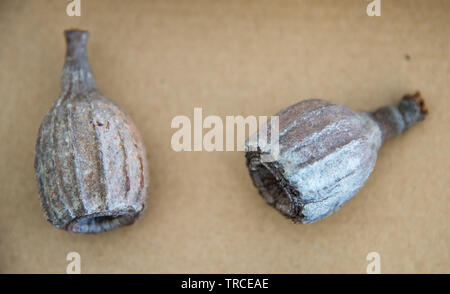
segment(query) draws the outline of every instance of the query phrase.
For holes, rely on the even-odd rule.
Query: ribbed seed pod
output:
[[[147,167],[144,147],[139,134],[130,118],[113,102],[105,97],[98,91],[87,61],[86,47],[88,32],[78,30],[67,30],[65,34],[67,49],[61,84],[61,95],[44,118],[40,128],[35,149],[35,168],[41,203],[47,220],[56,227],[78,233],[97,233],[110,230],[120,226],[132,224],[144,211],[147,197]]]
[[[323,100],[315,99],[307,100],[288,107],[277,114],[279,122],[279,154],[275,161],[265,162],[262,155],[273,151],[248,140],[246,146],[246,160],[253,183],[267,202],[296,223],[312,223],[328,216],[337,210],[358,192],[366,182],[374,167],[378,150],[384,140],[400,134],[419,121],[424,119],[427,112],[419,92],[414,95],[405,96],[397,107],[391,106],[383,107],[372,113],[358,113],[344,106],[335,105]]]

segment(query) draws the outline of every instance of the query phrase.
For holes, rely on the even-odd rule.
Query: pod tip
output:
[[[85,43],[87,41],[89,34],[89,32],[85,30],[75,29],[69,29],[64,31],[65,39],[66,37],[67,42],[75,42],[73,41]]]
[[[419,109],[421,114],[425,116],[426,115],[428,114],[428,110],[425,104],[425,101],[423,97],[422,96],[420,91],[417,91],[417,92],[413,94],[409,94],[405,95],[402,99],[402,101],[410,101],[414,103]]]

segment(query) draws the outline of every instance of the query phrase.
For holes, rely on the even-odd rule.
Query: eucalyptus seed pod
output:
[[[397,107],[391,106],[383,107],[371,113],[358,113],[344,106],[335,105],[323,100],[313,99],[301,102],[286,108],[277,114],[279,122],[278,155],[272,161],[263,160],[263,154],[270,154],[273,150],[248,139],[246,143],[246,161],[252,181],[267,202],[296,223],[310,223],[323,219],[336,211],[361,189],[373,170],[379,148],[386,139],[399,135],[416,123],[424,119],[427,111],[420,93],[405,96]]]
[[[41,203],[47,220],[57,228],[78,233],[97,233],[110,230],[120,226],[132,224],[144,211],[146,205],[147,189],[147,167],[144,147],[138,131],[131,120],[117,104],[106,98],[98,91],[87,60],[86,47],[89,32],[77,30],[67,30],[65,34],[67,48],[61,83],[61,95],[44,118],[40,128],[35,149],[35,169]]]

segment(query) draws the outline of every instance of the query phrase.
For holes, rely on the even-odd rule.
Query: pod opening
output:
[[[298,193],[288,182],[283,176],[281,168],[277,166],[277,162],[262,162],[259,152],[247,152],[247,158],[250,175],[254,184],[258,189],[260,193],[265,199],[267,203],[273,206],[284,215],[298,222],[304,217],[301,213],[301,205],[298,200],[300,199]]]
[[[78,217],[69,223],[66,230],[76,233],[98,233],[111,230],[117,227],[133,224],[139,213],[133,210],[120,213],[116,213],[94,214]]]

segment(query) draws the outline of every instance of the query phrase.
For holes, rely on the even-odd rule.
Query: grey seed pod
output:
[[[378,151],[384,140],[399,135],[416,123],[424,119],[427,111],[420,93],[409,96],[405,96],[397,107],[391,106],[383,107],[372,113],[358,113],[344,106],[335,105],[323,100],[315,99],[307,100],[288,107],[277,114],[279,121],[279,156],[270,162],[263,160],[262,155],[272,151],[248,140],[246,144],[246,161],[252,181],[267,202],[296,223],[310,223],[323,219],[336,211],[357,193],[363,187],[374,167]]]
[[[86,47],[89,33],[79,30],[67,30],[65,34],[67,49],[61,84],[61,95],[44,118],[40,128],[35,149],[35,169],[41,203],[47,220],[57,228],[78,233],[97,233],[110,230],[120,226],[132,224],[143,212],[146,206],[147,188],[147,167],[144,147],[138,131],[129,117],[113,102],[105,97],[98,91],[87,60]]]

